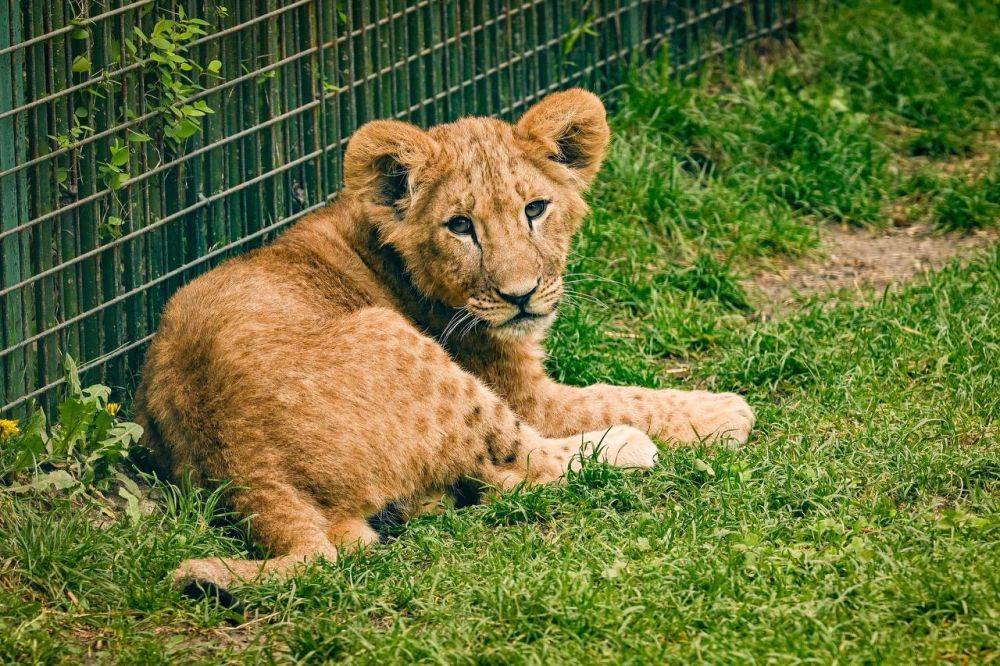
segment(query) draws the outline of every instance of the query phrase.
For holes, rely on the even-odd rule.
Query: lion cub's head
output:
[[[469,313],[486,324],[489,332],[502,338],[542,331],[551,322],[562,291],[562,276],[571,240],[587,210],[581,195],[600,167],[609,136],[604,107],[595,95],[579,89],[552,94],[531,108],[513,125],[491,118],[470,118],[426,130],[398,121],[374,121],[360,128],[350,141],[345,160],[346,194],[368,206],[367,217],[374,221],[382,241],[399,253],[413,285],[426,297]]]

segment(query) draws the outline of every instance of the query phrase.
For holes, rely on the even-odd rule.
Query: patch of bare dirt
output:
[[[994,229],[984,229],[968,234],[942,234],[922,225],[913,225],[908,227],[876,230],[831,226],[823,227],[821,242],[822,258],[783,266],[761,273],[746,281],[745,285],[759,311],[766,319],[779,316],[809,296],[818,293],[833,294],[853,289],[853,299],[861,302],[866,294],[881,294],[886,288],[911,279],[925,271],[938,269],[954,258],[966,261],[997,241],[1000,234]]]

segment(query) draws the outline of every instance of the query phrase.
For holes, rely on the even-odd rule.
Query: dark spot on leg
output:
[[[517,451],[521,448],[521,444],[519,440],[507,441],[507,438],[503,430],[495,429],[489,431],[486,435],[485,440],[490,460],[496,467],[506,462],[508,463],[516,458]]]
[[[516,458],[516,453],[510,453],[503,460],[505,464],[511,464],[515,462]]]
[[[499,465],[499,453],[497,449],[497,437],[495,431],[488,431],[485,437],[485,442],[490,460],[495,465]]]
[[[478,423],[481,419],[481,408],[477,405],[466,415],[465,422],[467,426],[471,427]]]
[[[563,451],[567,453],[571,452],[570,451],[570,447],[564,445],[562,448]]]

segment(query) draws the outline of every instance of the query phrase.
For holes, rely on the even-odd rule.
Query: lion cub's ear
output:
[[[599,170],[610,136],[605,109],[600,99],[595,95],[583,89],[571,89],[548,95],[524,113],[516,126],[517,133],[540,144],[548,158],[573,170],[586,186]]]
[[[414,193],[416,185],[420,177],[432,163],[438,153],[438,144],[425,132],[412,124],[391,120],[380,120],[367,123],[357,130],[350,140],[345,154],[344,177],[346,188],[362,198],[376,204],[391,207],[397,215],[402,215]]]

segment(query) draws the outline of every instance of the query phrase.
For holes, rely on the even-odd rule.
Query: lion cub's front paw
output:
[[[648,469],[654,467],[658,454],[658,448],[645,433],[631,426],[614,426],[606,430],[592,431],[576,437],[576,442],[582,442],[580,449],[581,456],[591,456],[596,449],[598,460],[619,467],[635,469]]]
[[[734,393],[714,393],[695,390],[687,395],[687,425],[690,430],[690,437],[699,440],[704,439],[742,444],[746,442],[755,422],[755,413],[744,398]]]

